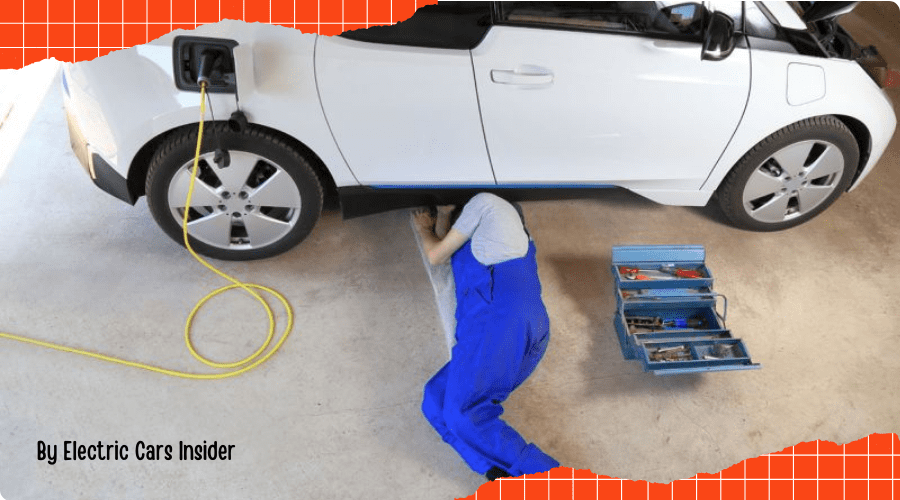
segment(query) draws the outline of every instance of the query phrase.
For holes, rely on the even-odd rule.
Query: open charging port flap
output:
[[[237,85],[233,50],[238,44],[235,40],[189,36],[176,36],[173,42],[173,55],[175,82],[177,89],[188,91],[200,92],[200,86],[198,82],[203,68],[208,76],[207,92],[237,94]],[[205,65],[212,67],[200,68]]]

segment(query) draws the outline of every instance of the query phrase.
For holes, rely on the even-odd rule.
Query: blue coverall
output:
[[[456,344],[452,351],[451,359],[425,386],[422,410],[428,420],[446,442],[454,448],[474,471],[483,474],[496,465],[514,476],[543,472],[559,466],[558,462],[532,444],[526,443],[522,436],[500,418],[503,412],[501,404],[534,370],[545,352],[549,341],[549,320],[542,298],[533,242],[529,242],[528,252],[524,257],[486,266],[474,259],[470,240],[454,254],[451,259],[456,287],[457,310]]]

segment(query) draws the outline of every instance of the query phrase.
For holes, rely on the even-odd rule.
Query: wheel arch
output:
[[[857,167],[852,180],[848,186],[848,190],[854,186],[868,163],[871,154],[872,144],[872,137],[868,127],[861,121],[853,117],[845,115],[836,114],[831,116],[833,116],[842,122],[851,132],[856,140],[859,151],[859,159]]]
[[[142,146],[135,155],[128,169],[127,184],[128,190],[133,201],[145,195],[145,184],[150,164],[155,153],[166,140],[173,135],[190,131],[196,129],[200,123],[187,123],[161,133],[151,139]],[[317,175],[322,185],[325,207],[331,207],[337,205],[337,188],[334,179],[320,156],[300,140],[279,130],[252,122],[249,126],[271,134],[275,136],[296,150],[310,163]],[[207,121],[205,125],[228,122],[219,120],[215,122]]]
[[[871,132],[864,122],[852,116],[840,114],[819,114],[796,119],[777,128],[773,131],[754,140],[750,148],[743,152],[728,168],[710,192],[718,191],[725,179],[739,164],[746,154],[750,152],[759,143],[778,131],[808,120],[815,120],[821,118],[832,117],[838,120],[849,129],[857,144],[859,152],[859,158],[853,178],[847,190],[852,188],[865,169],[871,156],[872,142]]]
[[[860,174],[865,164],[861,159],[866,130],[862,123],[851,118],[849,124],[836,114],[821,114],[796,121],[777,130],[758,142],[733,165],[716,189],[717,201],[727,219],[736,227],[758,231],[772,231],[790,228],[808,221],[826,209],[845,191]],[[804,142],[818,141],[819,134],[825,134],[826,140],[837,145],[838,150],[847,158],[847,152],[851,152],[850,161],[839,163],[844,173],[855,170],[853,176],[842,175],[827,182],[835,187],[826,191],[819,190],[821,197],[815,195],[804,204],[800,204],[798,192],[804,191],[809,180],[797,176],[792,180],[790,175],[784,176],[779,172],[770,174],[781,182],[780,189],[771,182],[754,184],[758,187],[754,195],[759,197],[760,205],[747,210],[747,199],[741,199],[749,183],[750,177],[778,152]],[[805,159],[787,156],[789,163],[800,163],[803,167]],[[762,218],[750,214],[765,205],[769,207],[759,212]],[[857,159],[852,159],[852,154],[857,154]],[[795,184],[787,185],[788,180]],[[858,146],[854,152],[852,146]],[[835,170],[831,176],[840,170]]]

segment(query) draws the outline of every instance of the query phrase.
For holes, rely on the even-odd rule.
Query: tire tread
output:
[[[837,118],[831,115],[823,115],[802,120],[786,126],[770,135],[758,143],[740,159],[723,180],[717,192],[717,198],[723,213],[732,224],[740,228],[758,231],[775,231],[795,226],[807,221],[829,206],[838,196],[833,197],[812,211],[812,215],[778,224],[767,224],[756,221],[745,220],[740,191],[744,186],[737,180],[749,168],[754,168],[758,157],[766,150],[801,133],[812,131],[824,131],[842,136],[856,147],[856,141],[850,129]],[[838,186],[835,190],[838,194],[846,190],[851,178],[847,166]],[[855,161],[850,166],[855,170],[858,159],[858,149],[854,149],[852,156]]]
[[[270,257],[288,250],[304,239],[312,229],[321,213],[324,195],[320,178],[308,160],[297,150],[273,134],[252,126],[239,133],[232,132],[225,123],[212,123],[204,128],[203,150],[207,150],[220,136],[225,134],[242,136],[257,143],[276,148],[288,154],[295,163],[316,181],[312,183],[315,190],[313,200],[303,197],[303,204],[314,203],[314,217],[305,218],[303,213],[297,223],[301,227],[297,230],[303,235],[299,240],[284,248],[278,248],[274,251],[259,251],[266,248],[244,251],[222,250],[191,239],[191,244],[198,252],[208,256],[225,260],[250,260]],[[192,148],[191,158],[196,148],[198,129],[194,128],[188,134],[177,132],[165,138],[153,156],[148,169],[145,182],[145,191],[151,214],[164,231],[182,246],[181,227],[178,223],[178,235],[173,234],[167,220],[172,217],[168,206],[162,206],[152,201],[154,197],[153,186],[158,175],[164,175],[164,171],[171,167],[170,162],[176,152],[188,147]]]

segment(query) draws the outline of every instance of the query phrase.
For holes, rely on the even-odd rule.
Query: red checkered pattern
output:
[[[625,480],[598,475],[589,471],[559,468],[546,473],[514,478],[503,478],[484,485],[473,495],[463,500],[753,500],[893,500],[900,484],[900,440],[896,434],[873,434],[866,438],[843,445],[822,441],[802,443],[778,452],[747,460],[714,474],[699,474],[691,478],[664,484]]]
[[[201,24],[214,23],[222,19],[238,19],[275,24],[326,35],[334,35],[345,31],[376,25],[394,24],[411,16],[419,6],[436,3],[436,0],[259,0],[196,0],[192,1],[170,0],[10,0],[0,10],[0,68],[17,68],[52,57],[64,61],[73,62],[92,59],[115,50],[145,43],[178,28],[190,30]]]

